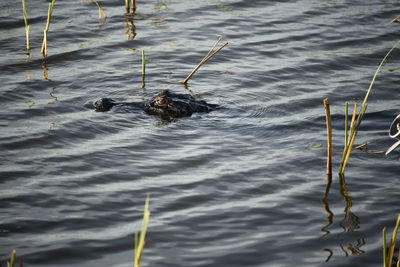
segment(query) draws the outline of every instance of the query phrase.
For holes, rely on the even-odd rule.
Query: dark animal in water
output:
[[[209,104],[202,100],[198,100],[190,94],[175,94],[167,90],[162,90],[149,100],[144,102],[115,102],[114,100],[107,98],[103,98],[93,103],[85,104],[86,107],[95,109],[96,111],[105,112],[110,110],[114,106],[120,105],[138,107],[145,111],[147,114],[156,115],[166,120],[173,120],[174,118],[187,117],[191,116],[194,112],[209,112],[218,108],[218,105],[213,104]]]

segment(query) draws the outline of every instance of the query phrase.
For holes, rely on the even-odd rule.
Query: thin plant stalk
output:
[[[126,13],[128,14],[130,10],[129,4],[129,0],[125,0]]]
[[[354,143],[357,133],[361,124],[362,119],[365,113],[367,107],[367,103],[366,103],[375,80],[377,75],[379,72],[383,64],[386,60],[389,55],[400,42],[400,40],[398,40],[387,53],[381,61],[374,75],[366,94],[356,121],[354,129],[350,131],[348,143],[345,148],[343,154],[340,167],[339,170],[339,174],[343,174],[351,151],[351,147]]]
[[[350,133],[352,133],[354,129],[355,118],[356,116],[357,107],[357,103],[354,104],[352,119],[350,126]],[[349,143],[345,144],[348,145],[348,144]]]
[[[146,58],[144,52],[144,48],[142,51],[142,88],[146,87],[145,86],[145,74],[146,62]]]
[[[351,151],[353,145],[355,141],[361,122],[366,110],[367,106],[366,103],[365,105],[361,107],[361,112],[360,110],[359,116],[355,125],[353,132],[350,133],[349,143],[348,144],[344,151],[343,155],[342,160],[339,171],[339,174],[344,174],[344,171],[348,161]]]
[[[348,103],[346,100],[345,105],[345,147],[347,146],[348,140]]]
[[[43,57],[46,57],[47,55],[47,33],[49,29],[50,22],[52,14],[55,1],[56,0],[51,0],[53,1],[49,4],[48,15],[46,27],[44,31],[45,32],[43,41],[41,53],[42,53]]]
[[[331,117],[330,112],[329,101],[327,97],[325,100],[324,98],[324,105],[326,113],[326,117],[327,133],[327,175],[331,175],[332,171],[332,160],[331,162],[332,156],[332,136]]]
[[[135,0],[131,0],[131,12],[134,13],[136,12],[136,1]]]
[[[381,67],[386,60],[389,55],[395,48],[400,42],[400,40],[396,42],[384,57],[380,63],[374,75],[368,90],[365,97],[362,105],[365,105],[367,100],[372,87],[376,77],[378,73],[379,72]]]
[[[135,233],[135,252],[134,267],[139,267],[142,252],[144,247],[145,241],[144,242],[147,229],[147,224],[149,219],[150,213],[148,209],[149,203],[149,194],[147,194],[143,218],[142,226],[142,230],[140,234]]]
[[[29,26],[27,20],[27,16],[25,4],[25,0],[22,0],[23,13],[24,19],[26,30],[26,34],[27,50],[27,55],[31,54],[30,53],[29,42]]]
[[[15,262],[16,250],[13,250],[11,255],[10,262],[7,262],[7,267],[14,267]]]
[[[44,44],[43,42],[44,48],[44,55],[42,51],[42,54],[45,56],[43,57],[47,57],[47,32],[48,31],[44,30]]]
[[[188,80],[195,74],[200,67],[224,47],[229,43],[227,42],[226,42],[220,47],[215,51],[212,53],[211,53],[215,48],[222,38],[221,35],[215,44],[207,54],[196,67],[186,78],[185,80],[179,82],[183,84],[187,84]]]
[[[104,11],[96,0],[90,0],[95,3],[99,9],[99,20],[101,20],[101,15],[102,13],[104,17],[107,18],[107,16]]]
[[[395,248],[395,244],[398,230],[400,223],[400,215],[399,213],[397,220],[396,225],[393,231],[390,247],[390,249],[388,257],[388,265],[386,266],[390,267],[391,266],[394,253]]]
[[[382,231],[383,239],[383,266],[386,267],[387,267],[387,257],[386,240],[386,227],[384,227]]]

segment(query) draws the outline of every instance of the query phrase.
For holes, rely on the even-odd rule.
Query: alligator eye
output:
[[[168,103],[167,102],[165,98],[158,98],[157,100],[156,98],[155,104],[159,106],[164,106]]]

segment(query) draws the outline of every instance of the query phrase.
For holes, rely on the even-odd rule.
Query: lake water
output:
[[[391,234],[399,211],[399,149],[386,156],[353,149],[343,180],[337,174],[344,142],[344,102],[361,104],[379,62],[399,38],[400,24],[390,23],[400,12],[397,0],[353,1],[318,1],[206,0],[202,1],[168,0],[137,1],[137,15],[125,16],[124,1],[98,1],[108,16],[104,23],[99,21],[97,5],[89,1],[56,1],[48,35],[48,57],[43,61],[40,51],[47,16],[48,0],[26,0],[30,36],[31,56],[26,58],[25,26],[20,2],[1,0],[0,5],[0,186],[0,261],[4,263],[14,248],[27,266],[133,266],[134,232],[140,231],[146,194],[150,193],[150,219],[141,266],[382,266],[382,228],[386,226]],[[368,109],[355,143],[359,145],[369,141],[368,151],[386,151],[393,143],[388,134],[390,124],[400,111],[399,79],[400,49],[395,49],[378,75],[368,101]],[[141,111],[113,110],[103,113],[84,108],[85,102],[107,97],[123,101],[143,101],[162,89],[190,94],[222,108],[209,113],[200,113],[168,123]],[[330,99],[333,128],[333,182],[326,184],[326,130],[323,100],[326,96]],[[201,60],[215,42],[220,34],[229,44],[204,65],[191,79],[186,87],[180,83]],[[142,88],[141,61],[142,48],[147,56],[145,87]]]

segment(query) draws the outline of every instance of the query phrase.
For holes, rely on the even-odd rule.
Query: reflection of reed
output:
[[[330,231],[326,229],[333,223],[333,218],[334,214],[332,212],[329,208],[329,203],[328,205],[327,199],[330,188],[332,181],[332,176],[328,174],[327,177],[327,183],[324,194],[323,198],[321,200],[322,203],[325,211],[328,215],[326,218],[328,222],[326,225],[321,228],[321,231],[324,232],[323,236],[321,237],[324,237],[330,233]],[[329,260],[330,256],[329,256],[327,260]]]
[[[325,252],[326,250],[329,254],[330,255],[326,258],[325,262],[328,262],[332,256],[333,254],[332,250],[328,249],[324,249]]]
[[[355,230],[359,228],[360,223],[359,219],[355,214],[351,212],[352,202],[353,198],[349,194],[347,189],[345,180],[343,175],[339,175],[340,185],[340,193],[344,198],[345,202],[344,217],[339,224],[342,228],[344,233],[355,232]],[[333,224],[333,212],[329,209],[329,205],[327,200],[331,185],[332,181],[332,176],[327,174],[327,183],[323,197],[321,200],[324,209],[328,216],[326,218],[328,223],[320,229],[324,233],[321,237],[325,237],[330,234],[330,231],[326,229]],[[355,242],[351,243],[351,242],[346,245],[340,244],[339,245],[345,256],[355,255],[359,255],[364,253],[361,247],[366,244],[364,238],[360,235]],[[324,248],[323,250],[329,252],[329,256],[325,259],[325,263],[329,261],[333,254],[332,250],[328,248]]]
[[[44,80],[48,80],[48,69],[47,67],[45,58],[43,58],[42,61],[43,74],[43,78]]]
[[[124,24],[125,32],[124,32],[127,36],[127,40],[133,40],[135,38],[136,34],[136,28],[131,17],[125,16],[124,20]]]
[[[345,214],[343,219],[339,225],[343,228],[344,232],[353,232],[354,230],[359,228],[359,218],[355,214],[351,212],[352,202],[353,199],[348,193],[343,173],[339,175],[340,180],[341,194],[344,198],[346,204],[345,207]],[[347,224],[347,226],[344,225]]]
[[[357,243],[354,245],[350,243],[348,243],[347,250],[344,248],[342,244],[340,244],[340,246],[346,257],[350,256],[351,255],[355,256],[356,255],[360,255],[366,252],[360,248],[362,247],[362,246],[366,244],[366,243],[363,237],[361,236],[357,238]],[[350,254],[348,253],[349,251],[350,253]]]
[[[48,104],[55,104],[53,103],[58,102],[58,100],[57,96],[53,95],[57,92],[54,90],[58,87],[54,86],[49,94],[52,99],[48,99]]]

